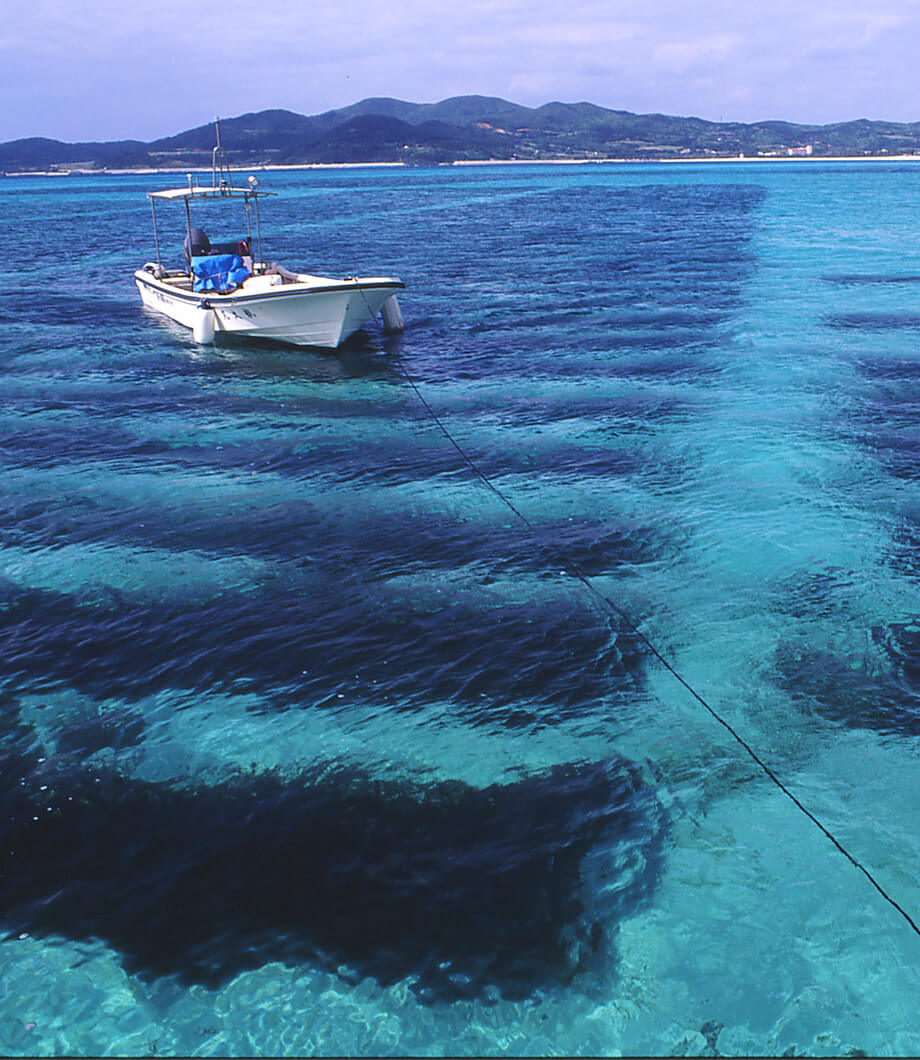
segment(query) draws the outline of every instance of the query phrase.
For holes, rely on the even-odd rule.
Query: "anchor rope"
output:
[[[920,927],[911,916],[883,887],[869,869],[865,867],[776,774],[745,739],[735,729],[678,671],[625,611],[596,586],[589,575],[561,548],[550,540],[549,545],[562,566],[610,611],[624,623],[628,632],[638,638],[650,653],[705,710],[722,726],[787,798],[801,811],[871,884],[882,898],[900,914],[915,933],[920,937]],[[428,401],[405,365],[398,353],[393,358],[393,363],[438,428],[480,482],[536,537],[538,532],[531,520],[490,480],[452,434]]]

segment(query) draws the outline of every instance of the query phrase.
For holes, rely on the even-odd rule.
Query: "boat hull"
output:
[[[382,310],[385,302],[405,286],[400,280],[391,278],[365,278],[350,280],[325,280],[267,285],[254,290],[241,289],[227,294],[200,294],[181,289],[143,268],[134,274],[143,305],[191,329],[197,336],[202,321],[209,312],[215,338],[222,333],[273,340],[298,346],[335,348]]]

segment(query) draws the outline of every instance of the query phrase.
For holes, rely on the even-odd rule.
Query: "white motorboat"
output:
[[[212,182],[210,187],[193,186],[189,176],[188,187],[147,193],[151,203],[157,260],[134,272],[143,305],[191,328],[196,342],[208,343],[221,333],[274,340],[294,345],[334,348],[380,313],[386,330],[400,330],[403,322],[395,293],[405,287],[401,279],[389,277],[360,277],[330,278],[292,271],[273,262],[266,262],[262,250],[259,199],[270,193],[258,190],[258,181],[250,176],[245,187],[235,189],[219,143],[219,139],[212,158]],[[247,236],[231,243],[212,243],[204,231],[192,227],[191,205],[204,199],[243,203]],[[184,203],[186,230],[184,249],[186,268],[167,268],[162,264],[156,210],[157,203]]]

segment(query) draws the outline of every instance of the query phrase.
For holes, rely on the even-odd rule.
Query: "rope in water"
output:
[[[883,899],[899,913],[915,933],[920,937],[920,927],[904,908],[890,896],[873,875],[800,800],[777,776],[748,743],[684,678],[622,609],[597,587],[579,565],[559,547],[550,542],[550,546],[562,566],[608,609],[624,623],[628,632],[638,638],[650,653],[678,682],[732,737],[780,790],[867,879]],[[394,356],[392,361],[433,421],[480,482],[536,537],[537,529],[527,517],[481,470],[473,459],[457,441],[427,400],[400,357]]]

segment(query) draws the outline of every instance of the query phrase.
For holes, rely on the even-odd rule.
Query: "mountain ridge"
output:
[[[221,120],[221,140],[233,165],[387,162],[432,164],[462,161],[631,159],[769,157],[799,154],[857,156],[920,153],[920,123],[898,123],[860,119],[823,125],[805,125],[775,119],[750,123],[708,121],[703,118],[629,112],[602,107],[589,102],[563,103],[554,100],[534,109],[496,97],[469,95],[420,104],[387,97],[372,97],[344,107],[308,116],[280,108],[253,112]],[[154,141],[125,140],[69,143],[43,137],[32,137],[0,143],[0,171],[7,173],[70,168],[107,169],[127,168],[178,169],[209,164],[214,140],[213,121]]]

